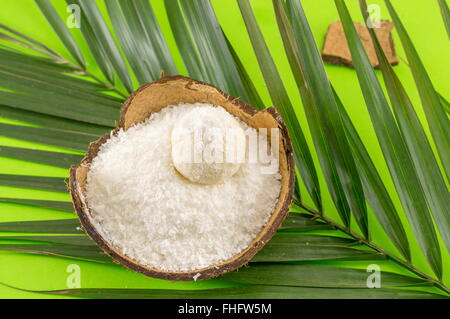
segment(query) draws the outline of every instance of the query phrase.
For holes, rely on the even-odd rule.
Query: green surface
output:
[[[187,289],[221,287],[229,284],[213,280],[193,283],[178,283],[148,278],[115,265],[102,265],[53,257],[35,256],[9,252],[0,252],[0,281],[19,287],[42,290],[67,288],[68,264],[78,264],[81,268],[81,287],[148,288],[160,288]],[[445,98],[450,99],[449,82],[450,65],[448,61],[450,54],[450,46],[437,1],[407,0],[392,0],[393,4],[399,13],[419,53],[436,88]],[[354,70],[344,67],[326,64],[327,72],[380,172],[404,223],[411,245],[414,265],[428,274],[433,275],[415,242],[397,197],[369,118]],[[0,22],[45,43],[65,56],[69,55],[32,0],[2,0],[0,4]],[[214,7],[226,34],[237,51],[267,105],[271,104],[237,5],[234,0],[212,0]],[[300,119],[301,124],[306,128],[307,124],[302,108],[298,92],[287,61],[277,27],[270,0],[252,0],[253,8]],[[321,47],[329,23],[339,18],[333,0],[301,0],[317,41]],[[73,217],[70,213],[0,202],[0,221],[33,220]],[[66,177],[69,170],[0,157],[0,174],[22,174]],[[393,33],[398,55],[402,60],[395,70],[406,88],[421,120],[426,123],[417,92],[409,69],[403,61],[405,56],[396,33]],[[65,194],[0,186],[0,197],[12,197],[36,199],[69,200],[69,196]],[[180,72],[185,73],[168,25],[162,0],[151,0],[152,4]],[[374,242],[394,253],[395,249],[381,229],[373,214],[369,212],[369,220]],[[35,298],[41,295],[17,291],[0,285],[0,298]],[[0,137],[0,145],[31,147],[48,150],[60,150],[56,148]],[[442,243],[442,254],[444,258],[444,283],[450,285],[450,258]],[[339,219],[328,193],[323,191],[326,215]],[[361,15],[356,0],[350,0],[346,2],[355,20],[361,21]],[[365,268],[371,262],[359,261],[355,262],[329,262],[325,263]],[[403,271],[399,267],[385,261],[377,261],[383,270]],[[372,0],[368,2],[381,5],[381,19],[389,18],[384,2]],[[64,0],[51,1],[57,6],[61,15],[66,16]],[[87,47],[77,29],[74,34],[84,53]],[[89,68],[100,75],[91,56],[87,56]],[[312,146],[309,130],[304,129],[308,142]],[[321,189],[327,190],[323,178],[320,173]],[[15,122],[0,118],[2,122]],[[104,11],[103,0],[99,4]]]

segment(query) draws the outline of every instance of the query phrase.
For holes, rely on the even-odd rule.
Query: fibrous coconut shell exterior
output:
[[[70,170],[70,177],[69,186],[75,210],[80,220],[82,226],[90,238],[97,243],[100,248],[116,262],[130,269],[151,277],[171,280],[186,281],[198,280],[211,278],[236,269],[248,263],[251,259],[272,237],[287,215],[289,210],[293,192],[295,175],[292,148],[286,127],[281,117],[273,107],[258,111],[248,104],[237,98],[230,96],[214,86],[189,78],[181,76],[166,76],[156,81],[142,86],[129,97],[122,107],[120,119],[116,128],[89,145],[87,154],[82,160],[79,166],[72,166]],[[86,182],[90,164],[97,154],[101,145],[120,129],[126,130],[135,124],[142,122],[152,114],[170,105],[176,105],[180,103],[206,103],[224,107],[227,111],[254,128],[280,128],[279,169],[281,177],[281,189],[277,204],[269,220],[256,237],[246,249],[229,259],[205,268],[189,271],[164,271],[151,267],[143,265],[125,255],[110,244],[100,233],[92,221],[92,215],[86,196]]]
[[[322,54],[322,60],[335,64],[353,67],[353,64],[351,55],[341,21],[337,21],[330,24],[324,43]],[[383,50],[386,55],[389,62],[393,65],[397,65],[399,61],[396,54],[391,32],[394,27],[393,22],[386,20],[380,20],[378,28],[374,28],[375,32]],[[379,63],[376,52],[367,27],[363,24],[354,22],[354,24],[366,52],[373,67],[379,68]]]

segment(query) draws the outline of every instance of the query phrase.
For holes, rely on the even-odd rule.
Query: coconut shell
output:
[[[106,134],[96,141],[90,144],[86,155],[82,160],[79,166],[72,166],[70,170],[70,177],[69,186],[75,210],[86,233],[107,254],[116,262],[130,269],[151,277],[171,280],[186,281],[211,278],[236,269],[249,262],[254,255],[270,240],[287,215],[292,198],[294,183],[294,164],[291,144],[286,127],[281,117],[273,107],[260,111],[241,100],[225,93],[213,86],[193,79],[181,76],[166,76],[156,81],[142,86],[129,97],[122,107],[119,121],[117,126],[113,131]],[[164,271],[151,267],[143,265],[127,256],[110,244],[100,233],[93,224],[89,204],[86,197],[86,182],[90,164],[97,154],[101,145],[120,129],[126,130],[135,124],[140,123],[149,117],[151,113],[160,111],[164,107],[181,103],[198,103],[196,102],[213,104],[224,107],[227,111],[254,128],[280,128],[279,167],[281,178],[281,189],[277,204],[269,220],[256,237],[246,249],[229,259],[202,269],[190,271]]]
[[[343,27],[342,23],[339,20],[330,24],[327,33],[322,51],[322,60],[335,64],[353,67],[353,63],[352,58]],[[391,65],[396,65],[400,62],[397,57],[391,32],[394,27],[394,23],[387,20],[380,20],[380,28],[374,28],[375,33],[388,60]],[[379,63],[375,49],[369,32],[365,24],[354,22],[355,28],[359,36],[370,61],[373,67],[379,68]]]

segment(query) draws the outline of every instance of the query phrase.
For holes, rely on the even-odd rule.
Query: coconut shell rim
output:
[[[121,108],[119,121],[116,128],[105,134],[95,141],[89,144],[88,151],[79,165],[70,166],[69,188],[74,208],[82,226],[88,235],[100,248],[104,252],[111,257],[113,261],[122,265],[129,269],[150,277],[169,280],[182,281],[188,281],[201,280],[213,278],[241,267],[249,262],[253,257],[273,236],[288,214],[293,195],[295,176],[293,153],[290,138],[285,124],[279,113],[272,106],[262,110],[258,110],[240,99],[229,95],[213,85],[187,77],[179,75],[165,76],[153,82],[144,84],[130,95]],[[278,212],[274,211],[270,215],[278,214],[269,226],[266,224],[246,249],[228,259],[223,262],[199,269],[187,271],[166,271],[143,265],[122,253],[111,245],[97,230],[89,218],[90,210],[85,204],[84,194],[77,180],[77,170],[81,167],[87,167],[98,152],[101,145],[109,139],[112,134],[116,134],[118,130],[124,128],[125,122],[125,116],[132,101],[141,91],[152,85],[179,80],[188,81],[187,85],[193,83],[213,88],[227,100],[252,117],[259,112],[267,112],[277,123],[281,133],[281,141],[283,145],[286,157],[288,178],[286,182],[288,189],[286,197]],[[259,240],[254,242],[259,236]]]

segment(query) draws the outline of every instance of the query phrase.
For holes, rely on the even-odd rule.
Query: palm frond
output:
[[[53,50],[44,44],[41,43],[17,31],[2,24],[0,24],[0,30],[1,30],[7,33],[0,33],[0,39],[4,39],[13,42],[13,43],[21,46],[35,51],[41,53],[45,55],[49,55],[55,58],[59,57],[58,53]]]
[[[25,140],[33,142],[56,146],[79,151],[85,151],[87,145],[98,137],[98,135],[79,133],[72,132],[53,129],[41,128],[18,125],[0,123],[0,135],[12,138]]]
[[[93,44],[99,47],[99,51],[103,52],[104,56],[108,59],[116,72],[120,80],[128,92],[133,92],[133,85],[125,62],[113,38],[111,33],[106,24],[95,2],[82,0],[68,0],[79,5],[80,5],[83,11],[83,16],[86,16],[86,23],[88,23],[95,38],[97,41]],[[83,28],[82,24],[81,28]]]
[[[318,287],[331,288],[366,288],[367,272],[365,269],[360,269],[321,265],[303,264],[268,264],[258,264],[242,269],[239,271],[226,274],[220,278],[223,280],[249,284],[258,284],[284,286]],[[399,287],[406,286],[425,285],[430,284],[425,280],[421,279],[389,272],[382,272],[381,276],[383,277],[382,287]]]
[[[318,210],[322,209],[322,202],[320,194],[320,187],[316,171],[307,142],[290,100],[278,71],[271,57],[255,19],[248,1],[238,1],[251,40],[268,89],[273,103],[277,108],[285,120],[289,131],[291,133],[295,156],[296,163],[306,187]]]
[[[397,211],[387,190],[370,156],[343,105],[336,92],[335,97],[339,109],[349,142],[351,146],[357,167],[362,181],[366,199],[384,230],[394,244],[405,258],[410,261],[411,259],[411,253],[408,238]]]
[[[146,42],[144,42],[137,36],[132,36],[132,34],[139,34],[143,33],[131,27],[136,25],[136,23],[130,23],[133,26],[128,25],[118,1],[105,1],[110,17],[124,53],[126,55],[128,62],[134,73],[139,83],[141,84],[152,81],[157,77],[158,71],[156,68],[157,62],[155,55],[152,50],[143,47]],[[144,60],[144,52],[149,52],[147,59],[151,62],[149,63]],[[122,6],[125,6],[125,2],[122,0]],[[128,19],[128,21],[132,22],[133,20]],[[125,10],[125,14],[129,12]]]
[[[446,30],[449,37],[450,39],[450,11],[448,6],[445,0],[438,0],[438,1],[443,19]]]
[[[194,78],[205,81],[208,81],[208,77],[205,65],[196,44],[193,39],[193,35],[189,31],[187,24],[184,18],[182,10],[178,0],[164,0],[166,10],[172,31],[176,40],[179,50],[182,54],[182,58],[189,74]]]
[[[0,185],[16,187],[20,187],[31,188],[54,191],[61,192],[67,192],[64,178],[54,177],[33,176],[21,175],[0,174]]]
[[[73,206],[71,202],[60,201],[40,200],[31,199],[13,198],[8,198],[0,197],[0,202],[9,203],[29,205],[39,207],[52,209],[65,211],[72,212],[73,210]],[[29,184],[26,184],[27,187],[29,187]]]
[[[55,256],[59,257],[70,258],[79,260],[103,263],[113,263],[112,259],[95,246],[78,245],[68,244],[61,245],[47,244],[0,244],[0,251],[9,251],[32,254],[39,255]]]
[[[376,252],[364,250],[352,247],[329,245],[302,245],[294,242],[286,243],[285,242],[279,243],[275,240],[272,240],[264,246],[264,248],[253,257],[252,262],[282,262],[305,261],[347,260],[379,260],[386,259],[385,255]]]
[[[9,80],[8,83],[1,81],[3,85],[15,90],[26,91],[27,95],[20,95],[9,92],[0,92],[0,103],[13,107],[26,110],[35,111],[40,113],[53,115],[59,117],[95,124],[112,127],[114,126],[114,120],[118,115],[118,109],[112,108],[108,106],[103,106],[100,104],[88,102],[77,98],[52,93],[48,86],[42,85],[50,90],[38,97],[32,95],[41,90],[38,85],[34,86],[27,86],[33,81],[28,81],[27,78],[7,77],[13,73],[4,74],[3,80]],[[72,109],[61,107],[61,105],[72,105]],[[95,111],[94,105],[97,105],[97,111]]]
[[[141,25],[141,29],[145,37],[144,41],[147,45],[147,49],[144,53],[151,51],[154,52],[158,60],[160,69],[157,75],[158,77],[161,70],[166,74],[177,74],[177,69],[167,45],[152,8],[148,1],[142,0],[138,0],[134,1],[131,0],[121,1],[123,8],[126,3],[132,11],[133,16],[128,16],[127,21],[135,21]]]
[[[415,49],[411,40],[397,13],[389,0],[385,0],[387,7],[396,27],[397,32],[403,45],[417,89],[422,101],[422,105],[436,146],[448,181],[450,181],[450,123],[440,102],[439,96],[434,87],[416,50]]]
[[[50,165],[66,168],[76,164],[80,162],[83,156],[80,155],[58,152],[45,151],[32,149],[20,148],[4,146],[0,146],[0,156],[4,156],[21,160],[35,162]]]
[[[316,219],[313,219],[311,215],[307,214],[302,214],[297,213],[293,214],[290,214],[283,223],[280,228],[280,230],[291,231],[297,231],[320,230],[325,230],[334,229],[334,227],[326,223],[324,223]]]
[[[188,70],[196,68],[197,72],[202,71],[200,75],[199,79],[216,85],[226,92],[233,96],[237,96],[250,103],[258,102],[251,100],[252,92],[248,92],[237,66],[229,49],[227,42],[218,22],[211,4],[209,0],[190,1],[182,0],[178,2],[177,0],[168,0],[165,5],[178,6],[176,10],[176,16],[170,16],[172,22],[176,19],[181,19],[172,29],[177,42],[182,46],[189,46],[195,53],[190,53],[184,50],[180,52]],[[197,68],[192,65],[196,61],[194,56],[201,57],[204,67]],[[182,33],[180,28],[184,25],[188,26]],[[181,37],[187,37],[187,40],[181,40]],[[177,14],[181,11],[183,15]],[[189,56],[184,57],[185,53]]]
[[[78,133],[86,133],[95,136],[100,136],[112,128],[110,127],[76,121],[54,116],[35,112],[8,106],[0,105],[0,116],[6,118],[11,119],[30,124],[55,130],[56,131],[64,131]],[[11,133],[11,137],[15,138],[18,134]],[[38,136],[32,139],[37,140]],[[43,135],[45,135],[44,131]]]
[[[114,75],[113,71],[113,67],[111,62],[103,45],[97,38],[94,32],[92,27],[84,14],[82,14],[80,23],[82,27],[80,29],[84,37],[84,38],[90,49],[90,51],[102,73],[110,85],[115,85]],[[79,2],[75,0],[74,1],[66,0],[68,5],[75,4],[80,6]]]
[[[440,100],[445,112],[447,113],[447,117],[448,116],[450,115],[450,102],[442,96],[442,95],[438,93],[440,98]]]
[[[258,109],[264,109],[264,104],[256,88],[238,55],[228,39],[224,33],[225,40],[226,40],[229,51],[232,56],[237,68],[239,75],[242,80],[245,89],[249,96],[249,100],[252,105]]]
[[[248,286],[216,289],[183,290],[125,289],[79,289],[32,292],[79,297],[125,298],[429,298],[449,297],[450,291],[442,279],[443,266],[439,249],[439,234],[449,249],[449,192],[444,176],[449,177],[448,102],[436,91],[399,17],[388,0],[386,2],[406,52],[433,138],[429,141],[400,80],[386,61],[374,36],[373,41],[378,54],[392,110],[362,47],[343,0],[336,0],[367,107],[397,193],[409,223],[403,223],[394,204],[395,193],[390,194],[342,101],[330,82],[299,0],[273,0],[274,12],[289,64],[301,97],[314,147],[309,146],[283,78],[248,0],[238,0],[239,8],[260,69],[272,102],[282,115],[292,138],[299,176],[293,210],[270,242],[257,254],[248,267],[224,275],[219,279]],[[49,0],[34,0],[70,55],[73,62],[48,46],[9,27],[0,24],[0,57],[0,116],[32,124],[28,126],[0,123],[0,136],[64,148],[68,151],[53,152],[0,145],[0,156],[60,167],[79,162],[89,143],[114,127],[125,95],[141,84],[157,79],[161,73],[176,74],[181,67],[177,66],[152,7],[147,0],[105,0],[106,11],[101,11],[94,0],[65,0],[69,4],[78,4],[82,9],[81,33],[91,52],[84,52]],[[209,0],[164,0],[164,6],[175,42],[189,76],[211,83],[261,109],[265,106],[260,94],[261,90],[252,80],[253,70],[248,70],[235,47],[232,34],[225,34]],[[85,234],[76,218],[0,223],[0,250],[61,257],[100,263],[112,262]],[[0,174],[0,185],[66,192],[64,178]],[[400,267],[401,272],[382,271],[382,289],[366,289],[367,270],[346,266],[341,260],[383,261]],[[386,234],[403,257],[373,242],[371,238],[376,228],[368,222],[366,201]],[[0,202],[34,206],[72,212],[70,202],[4,197]],[[411,240],[417,241],[438,279],[421,270],[411,259],[412,252]],[[329,194],[342,221],[337,222],[324,213],[324,198]],[[103,75],[98,76],[91,72],[86,62],[91,54]],[[446,22],[449,12],[445,2],[438,0]],[[304,187],[315,207],[305,205],[309,197],[299,193]],[[436,146],[444,174],[432,150],[433,142]],[[318,186],[322,175],[329,189]],[[317,169],[313,159],[315,151],[321,170]],[[412,227],[413,235],[409,240],[405,230]],[[351,225],[352,215],[358,227]],[[364,1],[360,0],[364,16]]]
[[[49,23],[51,24],[54,30],[58,35],[65,46],[72,56],[82,67],[86,67],[86,63],[81,51],[79,47],[75,41],[73,37],[56,11],[49,0],[35,0],[36,4],[37,4]]]
[[[16,235],[14,236],[0,236],[0,243],[3,241],[15,241],[31,243],[41,242],[49,244],[49,243],[62,244],[67,244],[81,246],[95,246],[95,243],[86,236],[82,235],[66,235],[60,236],[56,235]]]
[[[342,22],[360,84],[373,125],[398,192],[399,196],[422,251],[436,275],[441,279],[442,273],[442,258],[439,248],[439,244],[423,191],[417,175],[409,152],[392,114],[388,103],[354,26],[346,6],[342,0],[335,0]]]
[[[78,220],[74,218],[70,219],[51,220],[37,221],[31,221],[9,222],[4,222],[0,223],[0,232],[15,232],[38,233],[44,233],[51,234],[49,233],[60,234],[84,234],[80,227],[80,224]]]
[[[399,79],[393,70],[385,55],[373,29],[368,29],[375,47],[385,83],[396,119],[403,137],[409,150],[427,201],[432,214],[448,251],[450,252],[450,215],[448,212],[448,203],[450,203],[450,194],[448,190],[435,157],[430,155],[433,151],[422,126],[412,104],[412,103]],[[367,20],[367,7],[364,0],[360,0],[362,12]]]
[[[438,294],[413,290],[381,288],[377,289],[370,289],[350,288],[346,289],[336,288],[322,288],[300,287],[277,286],[263,285],[253,285],[225,288],[186,290],[164,289],[140,289],[88,288],[57,290],[32,290],[20,289],[18,290],[43,294],[93,298],[118,299],[224,299],[304,299],[333,299],[337,296],[342,299],[441,299],[446,297]],[[1,283],[8,287],[18,289],[15,287]]]
[[[168,49],[151,7],[148,2],[142,1],[112,1],[104,1],[106,5],[117,35],[130,65],[140,85],[157,79],[162,71],[166,74],[176,74],[177,71],[170,53]]]
[[[281,2],[274,2],[274,7],[277,18],[279,28],[286,50],[289,61],[302,98],[303,104],[316,150],[328,188],[338,212],[344,224],[349,225],[350,221],[350,208],[337,172],[336,166],[332,158],[328,147],[325,140],[326,138],[321,128],[316,107],[312,104],[314,103],[310,91],[306,89],[306,82],[302,75],[304,71],[301,68],[299,57],[292,29],[289,21]]]

